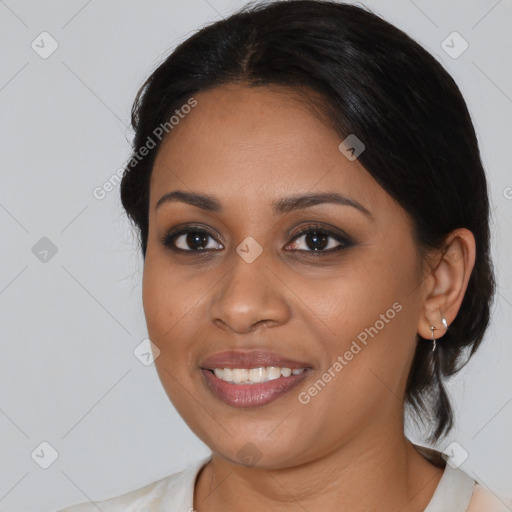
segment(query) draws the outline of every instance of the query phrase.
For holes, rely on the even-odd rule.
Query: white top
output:
[[[112,498],[101,501],[81,503],[56,512],[113,512],[191,512],[193,508],[193,501],[195,481],[200,469],[212,458],[209,456],[195,462],[182,471],[166,477],[135,490]],[[459,468],[455,469],[447,464],[433,496],[424,512],[506,512],[510,510],[490,492]]]

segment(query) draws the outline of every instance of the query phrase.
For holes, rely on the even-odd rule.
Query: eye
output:
[[[214,241],[213,237],[210,232],[204,229],[190,226],[188,228],[177,231],[174,229],[164,235],[161,239],[163,245],[175,251],[194,252],[217,250],[223,249],[224,248],[222,244],[217,243],[219,247],[216,247]]]
[[[286,248],[292,248],[293,251],[306,252],[310,252],[319,254],[324,253],[330,253],[350,247],[353,243],[349,237],[340,233],[331,231],[319,225],[310,225],[295,235],[292,244],[287,245]]]
[[[294,252],[308,252],[316,255],[333,253],[333,252],[347,248],[353,245],[353,241],[346,235],[342,232],[333,231],[321,226],[316,224],[310,225],[293,235],[292,242],[284,247]],[[215,240],[214,236],[207,230],[201,227],[191,226],[186,227],[178,226],[165,234],[160,240],[165,247],[177,252],[199,253],[204,251],[206,253],[219,250],[224,249],[223,245]]]

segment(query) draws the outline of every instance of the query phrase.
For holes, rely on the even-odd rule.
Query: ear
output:
[[[448,328],[443,325],[442,319],[445,318],[448,326],[453,322],[460,308],[475,261],[476,250],[474,237],[471,231],[465,228],[458,228],[447,235],[445,248],[441,254],[437,253],[435,257],[436,264],[430,271],[424,282],[425,297],[423,307],[423,313],[419,319],[418,334],[425,339],[432,339],[431,325],[435,327],[434,334],[435,339],[441,338],[446,332]]]

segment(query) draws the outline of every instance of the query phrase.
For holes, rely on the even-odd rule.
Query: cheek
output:
[[[158,255],[151,255],[148,250],[144,267],[142,287],[142,294],[143,304],[149,338],[160,350],[159,356],[155,360],[155,366],[164,389],[174,406],[183,417],[188,419],[193,409],[189,393],[183,393],[183,386],[197,370],[192,363],[192,351],[187,348],[197,339],[193,332],[197,327],[197,321],[193,319],[199,307],[198,302],[205,292],[201,293],[197,286],[184,280],[181,273],[174,268],[163,258]]]
[[[322,389],[323,398],[311,400],[318,412],[327,405],[340,410],[349,410],[356,415],[387,397],[396,400],[391,394],[400,395],[415,346],[413,342],[416,327],[417,307],[414,294],[410,293],[417,281],[415,259],[405,255],[398,259],[395,254],[387,262],[384,254],[379,258],[354,259],[352,264],[318,286],[318,281],[304,280],[301,288],[305,299],[300,316],[309,316],[310,324],[316,332],[318,343],[324,353],[322,373],[329,382],[324,389],[321,384],[317,387]]]
[[[374,258],[367,253],[363,258],[355,251],[345,262],[325,275],[304,275],[300,278],[289,276],[288,283],[300,300],[295,303],[301,310],[299,315],[308,317],[321,332],[325,332],[328,336],[325,340],[335,344],[343,340],[347,341],[377,321],[380,314],[384,313],[397,301],[402,301],[404,297],[402,289],[406,289],[405,282],[412,279],[412,275],[402,262],[386,265],[385,254]]]
[[[171,265],[159,256],[148,256],[145,261],[142,286],[142,295],[144,311],[149,334],[154,337],[154,341],[166,345],[166,340],[175,337],[175,333],[187,325],[188,319],[200,305],[200,300],[204,293],[204,288],[200,287],[197,280],[187,280],[182,278],[183,273]]]

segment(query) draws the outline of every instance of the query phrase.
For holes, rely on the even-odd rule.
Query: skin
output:
[[[437,340],[447,331],[440,321],[444,315],[449,326],[459,310],[475,258],[474,238],[468,230],[458,229],[448,236],[448,250],[443,254],[433,253],[423,268],[412,234],[411,218],[373,179],[358,160],[350,161],[339,151],[340,136],[318,117],[299,94],[279,86],[251,88],[243,84],[229,84],[194,95],[198,103],[164,140],[156,159],[150,183],[149,233],[143,278],[143,302],[150,340],[162,351],[155,362],[161,382],[174,406],[197,436],[212,449],[213,457],[197,477],[193,506],[201,512],[224,510],[391,511],[424,511],[444,471],[424,459],[404,435],[403,415],[406,380],[417,342],[416,335],[431,339],[430,325],[434,325]],[[199,362],[213,353],[237,348],[273,350],[286,357],[309,362],[314,370],[299,387],[269,404],[246,409],[234,408],[217,399],[204,384]],[[298,396],[324,374],[365,328],[372,326],[396,301],[403,307],[308,404],[299,403]],[[354,207],[326,203],[279,215],[272,213],[271,201],[294,193],[339,192],[361,203],[371,214],[371,218]],[[304,236],[292,237],[313,221],[326,228],[343,230],[353,239],[353,245],[330,255],[316,255]],[[172,227],[185,223],[197,224],[211,232],[206,257],[182,238],[174,241],[189,252],[179,254],[164,246],[160,240]],[[155,209],[159,197],[177,189],[216,196],[224,211],[212,213],[182,202],[168,202]],[[247,263],[235,250],[248,235],[254,238],[264,250],[252,263]],[[238,456],[251,442],[259,453],[250,466],[244,465]],[[328,249],[341,243],[330,237]]]

